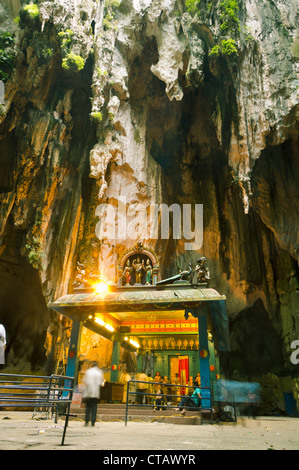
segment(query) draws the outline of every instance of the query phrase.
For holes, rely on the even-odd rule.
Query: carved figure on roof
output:
[[[148,285],[152,284],[152,275],[153,269],[149,259],[147,259],[145,268],[146,272],[146,285]]]
[[[140,257],[138,255],[137,260],[135,258],[132,264],[135,271],[136,284],[141,284],[143,271],[145,271],[144,260],[140,261]]]
[[[86,287],[87,283],[86,274],[86,270],[84,265],[78,262],[77,265],[77,272],[74,283],[73,284],[74,287]]]
[[[127,260],[125,268],[124,268],[122,277],[123,279],[124,285],[130,285],[131,283],[131,274],[133,269],[130,264],[130,262],[131,261]]]
[[[77,272],[74,283],[73,284],[74,288],[82,288],[89,287],[95,282],[100,280],[100,275],[93,272],[92,269],[86,269],[84,265],[82,263],[78,262],[77,261],[77,266],[76,268]]]
[[[207,268],[206,263],[207,259],[204,257],[202,257],[197,260],[197,264],[195,270],[197,277],[198,284],[199,283],[207,283],[210,279],[210,275],[208,267]]]

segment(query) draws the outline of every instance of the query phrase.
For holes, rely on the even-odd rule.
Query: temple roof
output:
[[[222,350],[227,350],[229,344],[228,337],[228,321],[225,306],[226,297],[219,294],[216,290],[205,285],[193,285],[187,282],[181,282],[176,284],[148,286],[137,286],[123,287],[110,285],[108,291],[99,293],[92,289],[77,289],[72,293],[64,296],[49,304],[50,308],[72,319],[86,321],[89,315],[100,314],[115,321],[120,325],[124,321],[130,319],[149,319],[155,313],[157,318],[165,320],[168,318],[173,320],[178,319],[182,320],[186,311],[192,311],[201,306],[206,305],[219,338]]]
[[[61,313],[66,315],[68,310],[79,307],[83,310],[96,308],[97,312],[133,312],[137,310],[149,311],[170,310],[184,310],[187,308],[196,308],[200,303],[227,299],[224,295],[220,295],[215,289],[211,288],[190,285],[188,282],[182,284],[177,284],[165,285],[160,287],[154,286],[142,286],[126,287],[110,286],[108,292],[98,293],[93,290],[87,291],[78,289],[78,291],[64,296],[55,301],[50,303],[49,307]]]

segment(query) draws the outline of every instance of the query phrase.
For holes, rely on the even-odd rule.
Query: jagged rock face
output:
[[[82,2],[40,2],[38,22],[22,22],[16,32],[18,49],[15,73],[6,84],[5,116],[1,117],[0,137],[1,179],[1,279],[8,281],[7,263],[14,277],[14,264],[18,259],[23,270],[31,269],[32,282],[43,295],[38,305],[32,308],[33,313],[51,322],[46,303],[71,289],[77,261],[91,266],[106,278],[115,281],[115,261],[138,239],[159,255],[162,277],[171,275],[203,255],[208,258],[214,287],[226,296],[232,331],[231,339],[232,355],[224,359],[227,374],[237,369],[241,374],[254,376],[254,362],[259,361],[258,373],[297,374],[296,368],[290,364],[290,343],[299,335],[298,276],[298,184],[298,62],[296,28],[299,10],[295,1],[240,1],[239,16],[242,28],[236,40],[238,55],[216,57],[208,53],[221,38],[220,5],[215,0],[210,8],[205,4],[200,16],[191,16],[181,1],[123,0],[114,11],[115,17],[107,21],[110,4],[91,0]],[[148,237],[146,214],[139,209],[162,203],[204,204],[204,237],[200,251],[186,251],[182,240],[153,240]],[[127,212],[127,238],[112,241],[105,235],[103,203],[117,209],[120,196],[125,201]],[[13,307],[6,301],[2,322],[15,318],[21,319],[29,315],[26,309]],[[83,58],[85,65],[81,71],[64,70],[63,61],[70,53]],[[248,361],[246,344],[257,345],[249,348],[252,361]],[[276,361],[269,360],[272,351]]]

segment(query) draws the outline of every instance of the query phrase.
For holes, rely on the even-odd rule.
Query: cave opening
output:
[[[7,335],[7,341],[5,367],[13,370],[30,372],[42,370],[45,362],[45,353],[44,346],[46,330],[49,324],[50,316],[42,290],[38,272],[21,253],[22,248],[26,234],[24,230],[15,228],[11,218],[9,217],[4,236],[4,241],[1,247],[0,260],[0,322],[4,325]]]
[[[235,318],[230,321],[230,341],[231,351],[228,353],[221,353],[223,370],[228,376],[237,378],[240,377],[250,380],[271,373],[280,376],[285,375],[285,367],[282,346],[281,335],[274,327],[261,299],[259,299],[251,306],[241,311]]]

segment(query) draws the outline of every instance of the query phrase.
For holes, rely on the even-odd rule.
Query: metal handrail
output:
[[[0,407],[7,408],[13,407],[16,408],[28,407],[49,408],[55,409],[55,423],[57,423],[58,410],[62,404],[66,409],[65,413],[60,413],[66,416],[64,429],[61,444],[64,444],[66,429],[68,425],[70,410],[70,406],[72,402],[74,383],[74,377],[56,375],[44,376],[10,374],[0,373]],[[40,382],[25,382],[23,381],[31,379],[41,379]],[[24,390],[25,393],[19,393],[20,390]],[[19,380],[9,380],[17,378]],[[36,393],[29,393],[33,391]]]
[[[174,387],[182,389],[194,389],[198,386],[182,385],[167,383],[147,381],[129,380],[127,383],[126,409],[125,416],[125,425],[127,425],[128,409],[130,407],[136,407],[153,408],[154,404],[129,404],[129,395],[139,395],[143,397],[157,397],[161,398],[165,397],[178,399],[179,397],[181,398],[186,395],[181,395],[165,393],[160,394],[148,392],[134,392],[130,391],[130,385],[139,383],[146,384],[150,387],[155,385],[172,388]],[[211,410],[211,417],[213,414],[213,400],[211,391],[211,387],[202,387],[198,387],[202,390],[207,390],[209,395],[202,398],[209,401],[210,401],[210,407],[204,409]],[[161,404],[160,406],[164,408],[173,409],[177,409],[179,404],[173,405]],[[198,406],[193,407],[188,405],[187,408],[190,410],[199,410]]]

